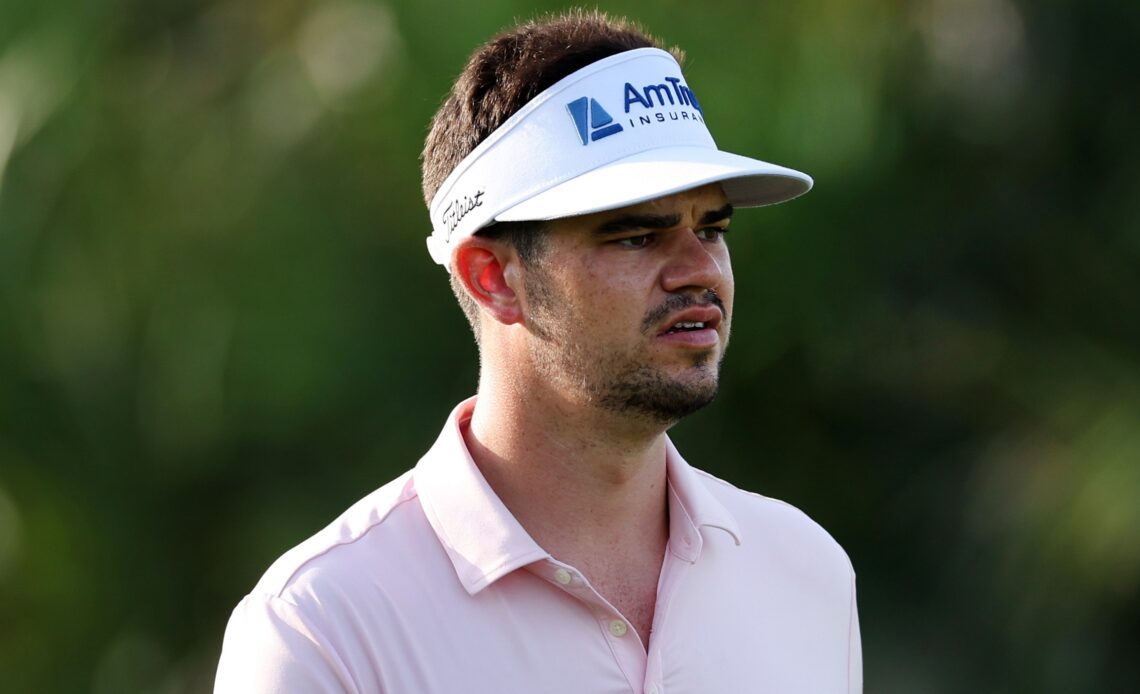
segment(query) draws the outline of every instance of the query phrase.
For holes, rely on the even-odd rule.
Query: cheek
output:
[[[571,269],[571,274],[578,280],[578,294],[595,298],[600,297],[612,292],[626,282],[629,273],[623,268],[602,261],[598,259],[584,261]]]
[[[584,265],[576,275],[578,279],[571,292],[579,311],[590,313],[594,322],[607,330],[616,329],[620,324],[633,320],[639,320],[646,309],[646,290],[632,278],[631,273],[600,263]]]
[[[717,258],[717,263],[720,269],[721,279],[717,286],[717,292],[721,299],[730,309],[734,293],[734,277],[730,257],[726,247],[722,256]]]

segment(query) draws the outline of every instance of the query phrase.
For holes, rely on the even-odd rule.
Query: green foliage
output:
[[[336,516],[348,504],[416,463],[455,402],[475,390],[476,359],[467,328],[423,242],[430,227],[419,190],[417,154],[430,117],[471,48],[513,20],[537,14],[534,4],[357,1],[64,2],[9,2],[0,7],[0,691],[209,691],[227,612],[274,558]],[[624,1],[611,6],[688,51],[687,72],[722,147],[794,166],[816,175],[816,190],[790,205],[739,214],[731,236],[738,287],[734,334],[720,400],[673,432],[694,465],[807,510],[846,547],[858,571],[868,691],[1135,691],[1140,617],[1140,157],[1134,131],[1140,90],[1134,68],[1140,9],[1135,3],[965,0],[655,3]]]

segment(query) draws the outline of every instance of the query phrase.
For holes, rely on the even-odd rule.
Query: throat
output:
[[[665,552],[665,541],[632,549],[628,551],[591,552],[590,556],[564,557],[551,553],[557,558],[581,571],[596,591],[617,610],[629,627],[637,631],[644,646],[648,648],[652,624],[656,610],[657,590]]]

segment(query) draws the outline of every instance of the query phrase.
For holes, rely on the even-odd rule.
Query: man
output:
[[[673,56],[632,25],[596,14],[577,13],[511,29],[477,50],[437,114],[424,149],[424,188],[434,228],[428,245],[433,258],[447,268],[480,347],[479,395],[457,406],[435,445],[413,469],[352,507],[339,520],[279,559],[234,612],[227,630],[216,688],[223,692],[860,692],[861,667],[853,572],[845,554],[824,531],[791,506],[741,491],[687,465],[668,440],[666,429],[713,398],[729,333],[734,284],[724,235],[735,207],[776,203],[807,191],[812,180],[800,172],[717,151],[705,126],[705,113]]]

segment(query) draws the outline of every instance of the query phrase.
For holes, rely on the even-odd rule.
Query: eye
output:
[[[705,241],[712,241],[714,242],[721,241],[723,236],[729,232],[728,227],[717,227],[713,226],[699,229],[695,232],[698,238]]]
[[[643,248],[649,245],[652,239],[652,234],[644,234],[635,236],[626,237],[613,241],[617,245],[629,248]]]

